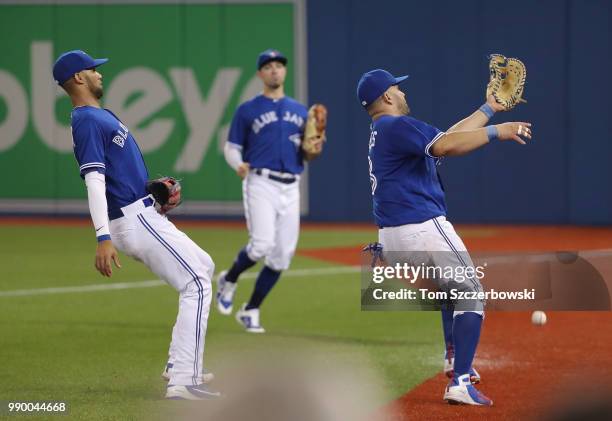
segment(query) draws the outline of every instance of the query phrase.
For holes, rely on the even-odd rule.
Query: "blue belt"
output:
[[[109,211],[109,220],[112,220],[120,218],[124,216],[123,212],[120,207],[119,209],[116,209]],[[154,201],[151,197],[147,197],[141,200],[145,207],[149,207],[153,205]]]
[[[262,169],[254,169],[255,174],[260,175],[266,176],[268,178],[275,181],[286,184],[290,184],[294,183],[297,179],[297,177],[286,177],[288,178],[277,176],[275,175],[270,173],[266,174],[264,174]]]

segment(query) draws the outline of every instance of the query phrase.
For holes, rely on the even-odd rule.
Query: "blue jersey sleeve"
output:
[[[106,169],[105,164],[105,143],[103,133],[98,124],[93,118],[86,118],[73,123],[72,132],[74,147],[74,153],[79,165],[80,173],[82,177],[89,171],[96,170],[104,174]]]
[[[430,154],[430,149],[435,142],[445,133],[436,128],[418,120],[405,117],[401,117],[394,123],[393,130],[394,148],[400,153],[408,155],[427,156],[436,158]]]
[[[248,136],[248,132],[249,128],[247,121],[244,115],[244,107],[242,106],[237,109],[237,110],[233,117],[229,132],[228,141],[239,146],[244,147]]]

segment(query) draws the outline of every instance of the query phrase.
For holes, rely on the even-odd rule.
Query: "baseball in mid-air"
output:
[[[531,320],[534,325],[541,326],[547,323],[547,317],[545,312],[541,311],[534,311],[532,314]]]

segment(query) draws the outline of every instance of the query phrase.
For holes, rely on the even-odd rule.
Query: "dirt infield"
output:
[[[473,252],[531,252],[612,249],[612,228],[587,227],[533,226],[460,226],[456,229],[469,250]],[[349,247],[339,247],[327,249],[300,249],[298,254],[332,262],[354,265],[360,265],[359,254],[361,245],[356,245]],[[376,241],[377,237],[376,229],[372,229],[372,242]]]
[[[390,405],[387,420],[416,420],[421,419],[454,420],[461,416],[468,416],[470,420],[507,419],[540,419],[552,410],[572,404],[563,400],[567,393],[574,392],[583,399],[589,394],[584,391],[595,389],[596,384],[607,382],[612,374],[612,312],[557,312],[548,314],[548,323],[541,327],[532,325],[529,313],[512,313],[492,312],[487,314],[483,328],[483,334],[475,364],[482,377],[482,383],[478,388],[495,402],[492,408],[457,406],[448,405],[441,400],[447,380],[442,373],[426,381]]]
[[[482,383],[478,388],[495,402],[492,408],[447,405],[442,399],[447,380],[442,373],[426,381],[384,408],[384,420],[454,420],[466,416],[473,420],[490,420],[543,419],[553,411],[561,411],[602,392],[612,399],[607,383],[612,374],[612,312],[554,312],[548,314],[548,324],[539,327],[531,324],[529,312],[489,312],[486,317],[475,365],[482,376]],[[458,230],[471,251],[540,251],[612,249],[612,230],[608,228],[544,227],[463,227]],[[342,248],[301,250],[298,254],[338,263],[358,265],[360,246]]]

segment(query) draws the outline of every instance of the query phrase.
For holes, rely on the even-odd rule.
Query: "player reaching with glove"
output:
[[[531,123],[511,122],[483,127],[496,112],[511,108],[498,103],[492,93],[479,109],[444,132],[426,123],[409,116],[410,110],[405,97],[398,85],[409,76],[395,77],[385,70],[377,69],[363,74],[357,86],[357,97],[372,119],[368,158],[375,220],[379,228],[379,241],[382,245],[385,259],[393,265],[395,259],[415,265],[426,264],[441,268],[474,266],[465,246],[446,217],[446,207],[444,193],[436,167],[442,157],[466,154],[493,141],[513,141],[523,145],[531,136]],[[447,348],[445,372],[452,378],[445,391],[444,398],[447,402],[489,406],[493,403],[471,384],[480,382],[480,377],[472,365],[479,339],[484,313],[484,302],[476,300],[445,303],[442,307],[443,330]],[[479,279],[475,277],[462,282],[451,279],[436,279],[437,286],[443,290],[457,289],[472,292],[483,291]]]
[[[224,315],[231,315],[233,308],[233,300],[239,275],[263,258],[264,265],[258,276],[250,299],[236,313],[237,321],[243,325],[247,332],[262,333],[264,329],[260,321],[260,306],[278,280],[282,271],[288,268],[296,247],[299,233],[300,209],[299,179],[304,167],[304,162],[320,156],[325,139],[326,111],[323,105],[315,105],[309,110],[294,99],[285,95],[284,88],[287,58],[277,50],[266,50],[259,55],[257,62],[257,73],[263,84],[263,93],[240,105],[233,118],[229,135],[224,150],[226,160],[243,180],[243,199],[249,236],[248,244],[240,251],[229,270],[221,272],[217,280],[217,310]]]
[[[96,69],[109,59],[93,59],[83,51],[76,50],[63,53],[54,64],[53,77],[70,97],[74,107],[71,114],[71,126],[75,156],[79,164],[80,173],[87,187],[88,203],[98,242],[95,265],[100,274],[108,277],[112,276],[112,263],[120,267],[117,249],[140,261],[179,293],[179,310],[171,341],[167,374],[169,378],[165,398],[195,400],[217,397],[220,393],[210,391],[203,384],[203,349],[212,294],[211,279],[214,273],[214,264],[210,256],[171,223],[164,214],[180,204],[180,184],[172,178],[163,178],[147,183],[148,172],[138,145],[127,126],[109,110],[101,108],[100,99],[103,94],[102,75]]]

